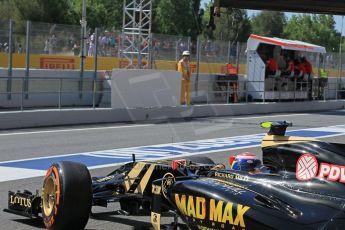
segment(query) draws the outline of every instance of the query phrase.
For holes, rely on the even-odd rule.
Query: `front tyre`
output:
[[[69,229],[77,230],[84,229],[88,221],[89,215],[91,211],[92,199],[92,183],[89,171],[85,165],[74,162],[62,161],[53,164],[48,170],[44,179],[42,191],[42,213],[43,221],[46,227],[46,228],[54,230],[71,230]]]

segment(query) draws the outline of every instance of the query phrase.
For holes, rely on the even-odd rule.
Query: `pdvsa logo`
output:
[[[316,156],[314,156],[310,154],[304,154],[298,159],[296,167],[296,178],[299,180],[304,181],[309,180],[315,177],[317,173],[318,169],[318,163],[315,157]]]
[[[303,181],[307,181],[312,179],[316,177],[321,178],[325,178],[330,181],[338,181],[344,183],[345,183],[345,166],[342,166],[324,163],[319,164],[317,160],[314,155],[308,154],[304,154],[297,160],[296,169],[296,178],[299,180]]]

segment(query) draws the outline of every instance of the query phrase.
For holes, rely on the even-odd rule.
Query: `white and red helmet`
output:
[[[261,165],[261,161],[257,156],[257,155],[253,153],[246,152],[234,156],[234,155],[229,157],[229,161],[230,169],[236,170],[247,171],[253,171],[257,166]]]

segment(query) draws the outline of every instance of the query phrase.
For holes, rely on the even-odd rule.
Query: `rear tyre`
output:
[[[43,221],[46,227],[46,228],[54,230],[66,230],[70,229],[77,230],[84,229],[88,221],[89,215],[91,211],[92,199],[92,184],[90,174],[86,166],[82,164],[74,162],[62,161],[53,164],[48,170],[44,179],[42,194],[42,213]]]

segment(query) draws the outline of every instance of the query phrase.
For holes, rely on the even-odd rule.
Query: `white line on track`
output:
[[[0,161],[0,163],[7,163],[20,162],[24,160],[27,161],[29,160],[46,159],[57,157],[61,157],[77,155],[83,154],[87,153],[88,154],[110,151],[108,150],[95,150],[97,151],[86,152],[72,153],[57,155],[44,156],[38,157],[28,158],[13,160],[4,161]],[[296,129],[288,130],[288,132],[304,130],[306,131],[311,130],[322,130],[327,129],[327,131],[332,131],[339,132],[345,130],[338,126],[345,126],[345,124],[343,125],[329,126],[323,127],[319,127],[303,129]],[[193,142],[204,141],[211,141],[215,139],[222,139],[220,138],[212,138],[208,139],[204,139],[191,141],[187,141],[175,142],[171,144],[174,145]],[[124,149],[129,149],[141,147],[159,147],[164,146],[168,143],[163,143],[162,144],[158,144],[139,146],[135,146],[127,147]],[[250,136],[263,135],[266,133],[256,133],[254,134],[248,134],[236,136],[222,137],[225,138],[241,138]],[[318,137],[319,139],[332,137],[341,136],[345,135],[345,131],[344,133],[333,134],[320,137]],[[240,147],[239,148],[239,149],[244,148],[248,148],[258,146],[260,146],[260,144],[256,145]],[[122,149],[120,148],[115,148],[118,149]],[[194,153],[197,154],[201,154],[199,153]],[[236,149],[238,148],[233,148]],[[208,153],[210,152],[205,152]],[[98,166],[93,166],[96,167]]]
[[[4,167],[0,166],[0,183],[10,181],[30,178],[44,176],[46,170],[26,169],[18,168]],[[89,170],[119,166],[129,162],[122,162],[120,163],[113,163],[94,166],[88,167]],[[227,149],[221,151],[231,151],[235,150],[246,149],[254,147],[258,147],[261,145],[259,144],[247,145],[249,146],[238,147]],[[179,159],[180,157],[196,155],[203,155],[216,152],[214,151],[207,151],[200,153],[187,153],[178,155]],[[170,159],[173,157],[171,155],[164,157],[150,158],[151,161],[157,160]],[[319,138],[328,138],[343,135],[345,134],[332,134],[334,135],[328,135]],[[69,154],[56,156],[59,157],[75,155],[84,154],[82,153],[78,153],[74,154]],[[42,157],[38,158],[24,159],[26,160],[33,160],[37,159],[52,158],[50,157]],[[23,160],[15,160],[11,161],[7,161],[8,163],[13,162],[18,162]],[[5,161],[0,163],[6,163]]]
[[[68,132],[81,131],[100,130],[112,129],[131,128],[144,127],[148,126],[152,126],[152,124],[143,124],[141,125],[132,125],[118,126],[100,127],[88,128],[70,129],[62,129],[52,130],[34,131],[23,132],[5,133],[0,133],[0,136],[5,136],[24,135],[36,134],[47,133],[51,133]]]
[[[45,170],[28,169],[0,166],[0,182],[4,182],[14,180],[43,176],[45,172]],[[328,138],[338,136],[343,136],[345,133],[345,125],[336,125],[338,126],[333,126],[313,128],[306,129],[290,130],[291,131],[307,130],[322,131],[338,132],[339,133],[317,137],[320,138]],[[213,153],[226,151],[243,149],[260,146],[260,144],[254,143],[253,144],[239,147],[231,147],[220,150],[203,151],[199,152],[191,153],[183,153],[177,156],[180,157],[194,155]],[[61,155],[40,157],[0,162],[1,163],[10,163],[24,161],[40,159],[78,155],[91,155],[95,153],[111,151],[113,150],[106,150],[102,151],[98,151],[82,153],[67,154]],[[123,162],[121,163],[112,163],[92,166],[88,168],[91,169],[104,168],[108,167],[122,165],[127,162]],[[232,136],[231,138],[238,139],[242,137],[247,137],[262,135],[265,133],[261,133],[259,134],[255,134],[236,136]],[[165,159],[173,157],[170,154],[169,156],[159,157],[150,158],[150,160]],[[159,145],[143,146],[138,147],[154,147],[165,146],[165,144],[157,144]],[[174,145],[178,144],[189,143],[193,143],[197,141],[191,141],[189,142],[184,142],[174,143]],[[211,141],[215,139],[207,139],[205,140],[197,140],[200,141]],[[136,147],[131,147],[126,150],[133,148],[134,152]],[[215,138],[218,139],[224,139],[222,138]]]
[[[144,127],[156,125],[154,124],[142,124],[138,125],[132,125],[118,126],[98,127],[89,128],[65,129],[56,129],[50,130],[32,131],[22,132],[4,133],[0,133],[0,137],[3,136],[27,135],[34,134],[51,133],[72,132],[84,131],[101,130],[113,129],[130,128]],[[265,118],[284,117],[295,116],[299,116],[310,115],[306,113],[300,114],[302,113],[298,113],[296,114],[292,114],[272,115],[257,116],[245,117],[239,117],[241,118],[234,117],[230,117],[230,119],[237,120],[242,120],[260,118]]]
[[[19,168],[3,167],[0,166],[0,182],[4,182],[14,180],[31,178],[36,177],[42,176],[47,172],[44,170],[36,170]]]
[[[291,114],[275,115],[269,115],[257,116],[247,117],[233,118],[231,119],[238,120],[252,119],[261,118],[266,118],[264,117],[268,118],[281,117],[296,116],[300,116],[311,115],[307,113],[298,113],[296,114]]]

